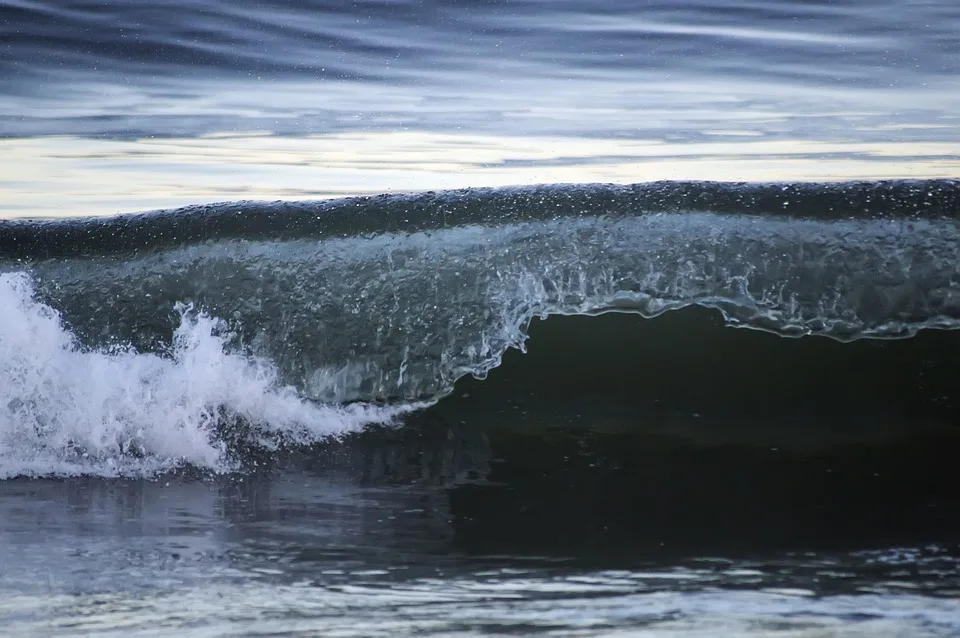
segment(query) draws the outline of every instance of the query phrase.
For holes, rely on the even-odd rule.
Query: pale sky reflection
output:
[[[855,179],[960,177],[960,150],[948,142],[849,143],[758,139],[747,131],[719,130],[711,133],[715,142],[673,144],[657,140],[495,136],[417,132],[373,132],[300,137],[285,137],[253,133],[174,139],[155,138],[126,141],[61,137],[0,139],[0,218],[112,214],[228,200],[317,199],[350,195],[544,183],[633,182],[660,180],[782,181],[829,181]]]

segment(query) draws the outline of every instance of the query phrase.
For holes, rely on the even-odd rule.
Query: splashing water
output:
[[[312,403],[300,397],[292,387],[279,385],[276,370],[271,361],[228,352],[222,321],[183,306],[168,357],[142,353],[124,347],[86,351],[63,325],[58,311],[34,299],[32,281],[23,273],[0,274],[0,477],[55,475],[148,476],[187,465],[220,473],[237,468],[218,429],[234,421],[249,424],[248,443],[272,449],[282,444],[306,444],[356,431],[371,423],[386,423],[410,407],[334,406]]]

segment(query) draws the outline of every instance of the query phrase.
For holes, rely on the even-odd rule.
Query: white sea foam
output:
[[[307,402],[292,388],[278,383],[276,369],[269,361],[227,351],[222,321],[185,308],[168,357],[121,348],[105,351],[85,350],[63,325],[58,311],[35,300],[30,278],[24,273],[0,274],[0,478],[43,475],[147,476],[188,465],[220,473],[234,468],[223,440],[216,435],[225,418],[254,425],[248,435],[254,444],[271,448],[281,440],[308,443],[358,430],[371,423],[388,422],[405,408],[386,408],[363,405],[333,406]]]

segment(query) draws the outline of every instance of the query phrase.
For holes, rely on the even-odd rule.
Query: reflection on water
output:
[[[237,199],[304,199],[388,192],[566,182],[605,182],[628,183],[666,179],[780,181],[953,177],[960,174],[960,150],[951,141],[849,142],[757,138],[748,128],[727,127],[704,131],[704,141],[673,143],[662,139],[510,136],[410,131],[346,133],[297,137],[250,133],[181,138],[152,138],[117,140],[70,137],[13,138],[0,140],[0,216],[11,217],[107,214]]]
[[[364,488],[307,471],[265,477],[196,481],[181,478],[155,482],[84,479],[0,482],[0,550],[5,564],[0,576],[0,621],[11,635],[148,635],[167,631],[180,635],[306,633],[346,636],[528,634],[543,632],[583,636],[635,635],[646,630],[660,636],[746,635],[820,635],[835,630],[847,635],[950,636],[959,629],[954,597],[960,595],[956,547],[937,544],[848,552],[793,552],[732,558],[703,556],[594,559],[573,556],[550,558],[466,554],[457,550],[447,528],[448,512],[440,491]]]

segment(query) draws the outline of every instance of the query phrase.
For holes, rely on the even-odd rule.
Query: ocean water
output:
[[[0,631],[9,635],[360,636],[438,635],[675,636],[960,636],[960,332],[960,5],[946,0],[542,2],[536,0],[300,2],[0,2]]]

